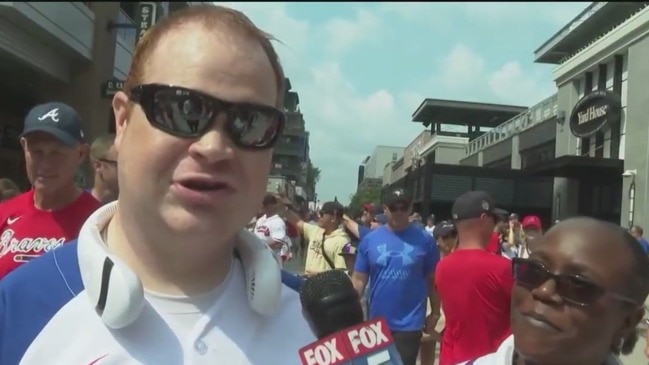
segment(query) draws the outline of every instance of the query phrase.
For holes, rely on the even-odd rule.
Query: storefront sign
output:
[[[136,42],[139,42],[147,31],[155,24],[156,20],[156,3],[152,2],[139,2],[139,10],[137,15],[136,26],[137,33],[136,36]]]
[[[621,98],[616,94],[609,91],[595,91],[583,97],[575,106],[570,116],[570,128],[573,135],[580,138],[588,137],[620,121],[621,115]]]
[[[124,81],[115,79],[113,80],[109,80],[102,83],[100,91],[102,98],[111,98],[119,91],[123,90],[124,86]]]

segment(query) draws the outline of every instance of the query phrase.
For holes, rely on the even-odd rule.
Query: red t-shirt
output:
[[[502,342],[510,333],[510,310],[513,279],[511,261],[499,255],[495,255],[482,249],[458,249],[439,262],[435,274],[435,280],[441,303],[446,319],[442,340],[439,365],[453,365],[482,356],[495,351]]]
[[[34,190],[29,191],[0,204],[0,279],[24,263],[56,248],[67,242],[77,238],[82,225],[91,214],[100,207],[100,203],[90,193],[83,191],[79,198],[67,206],[56,211],[46,211],[38,210],[34,204]]]
[[[285,219],[286,230],[287,236],[293,239],[297,238],[299,234],[299,233],[296,226],[286,220]]]
[[[500,247],[500,237],[498,233],[494,232],[493,232],[490,240],[489,243],[486,248],[487,251],[500,255],[501,252]]]

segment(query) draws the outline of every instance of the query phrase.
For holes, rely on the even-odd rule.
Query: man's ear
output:
[[[87,143],[81,143],[78,148],[78,157],[77,155],[79,165],[83,163],[88,155],[89,155],[89,151],[90,147]]]
[[[21,137],[19,141],[20,141],[20,144],[24,151],[26,148],[26,143],[27,143],[25,138],[23,137]]]
[[[123,91],[119,91],[114,95],[112,103],[113,111],[115,118],[115,139],[114,144],[115,150],[119,153],[120,146],[121,144],[121,140],[128,125],[128,120],[130,115],[131,109],[130,100],[128,96]]]

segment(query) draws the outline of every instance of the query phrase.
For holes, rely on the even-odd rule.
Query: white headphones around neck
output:
[[[81,229],[78,240],[78,258],[81,277],[85,290],[92,304],[106,326],[115,329],[124,328],[137,319],[142,311],[145,301],[143,287],[137,275],[121,260],[108,250],[101,237],[100,231],[114,214],[117,208],[117,203],[112,203],[93,213]],[[281,293],[281,270],[270,248],[252,233],[243,230],[238,234],[236,250],[243,266],[249,304],[254,311],[264,316],[271,315],[278,309]]]

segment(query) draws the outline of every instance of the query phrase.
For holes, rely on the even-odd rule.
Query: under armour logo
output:
[[[39,121],[43,121],[48,118],[52,119],[52,121],[57,122],[59,122],[59,108],[54,108],[45,114],[39,117],[38,118]]]
[[[413,263],[413,259],[409,256],[415,248],[412,246],[404,243],[402,251],[388,250],[386,244],[380,245],[376,248],[379,254],[379,256],[376,261],[379,264],[383,265],[387,264],[388,258],[393,257],[400,257],[403,265],[408,265]]]

